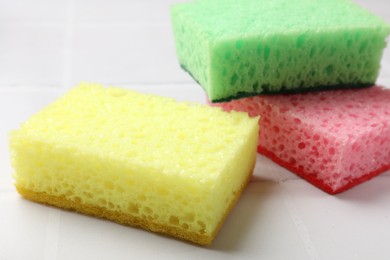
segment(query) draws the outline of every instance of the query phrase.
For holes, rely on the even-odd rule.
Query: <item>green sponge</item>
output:
[[[240,97],[266,93],[295,92],[305,90],[367,86],[372,85],[376,80],[380,66],[380,61],[390,28],[381,18],[375,16],[348,0],[205,0],[199,0],[193,2],[174,5],[171,10],[171,15],[178,59],[181,65],[206,91],[211,101],[222,101]]]

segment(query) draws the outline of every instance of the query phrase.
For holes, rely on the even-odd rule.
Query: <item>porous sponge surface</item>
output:
[[[253,168],[255,159],[258,127],[256,119],[249,118],[245,113],[227,113],[218,108],[213,108],[196,104],[178,103],[174,100],[157,96],[140,94],[129,90],[84,83],[73,90],[32,117],[17,130],[11,133],[10,146],[15,174],[16,185],[22,194],[31,192],[66,199],[68,204],[72,202],[130,216],[143,222],[159,226],[159,231],[204,244],[210,243],[228,209],[237,198]]]
[[[205,89],[211,101],[229,100],[236,97],[252,95],[259,93],[274,93],[321,88],[346,87],[368,85],[374,83],[378,74],[383,49],[386,45],[386,38],[390,31],[389,26],[382,20],[348,0],[265,0],[261,1],[253,0],[200,0],[173,6],[171,13],[178,59],[182,65]]]
[[[259,122],[261,127],[258,150],[262,153],[321,188],[330,193],[337,193],[364,181],[390,168],[390,90],[377,86],[365,89],[353,90],[342,90],[301,94],[259,96],[215,104],[221,106],[226,110],[246,111],[252,116],[262,115]]]

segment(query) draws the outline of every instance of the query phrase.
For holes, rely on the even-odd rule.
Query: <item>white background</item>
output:
[[[143,92],[160,94],[178,99],[204,103],[205,97],[203,92],[186,73],[181,70],[176,59],[169,17],[169,6],[176,1],[164,0],[133,1],[129,0],[82,0],[78,1],[42,0],[0,0],[0,259],[149,259],[153,258],[178,259],[369,259],[390,259],[390,171],[368,182],[336,196],[327,195],[259,154],[252,181],[242,196],[211,247],[205,248],[137,229],[122,226],[111,222],[61,210],[26,201],[19,196],[14,189],[7,145],[7,134],[30,116],[81,81],[89,81],[135,89]],[[381,16],[390,24],[390,3],[386,0],[358,0],[357,2]],[[387,48],[382,63],[382,69],[377,83],[390,87],[390,52]]]

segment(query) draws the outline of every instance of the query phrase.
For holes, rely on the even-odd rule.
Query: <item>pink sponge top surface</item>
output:
[[[317,92],[302,94],[257,96],[214,105],[221,106],[226,110],[246,111],[252,116],[260,115],[259,151],[267,155],[277,162],[330,193],[340,192],[390,168],[390,89],[375,86],[370,88],[355,90],[341,90]]]

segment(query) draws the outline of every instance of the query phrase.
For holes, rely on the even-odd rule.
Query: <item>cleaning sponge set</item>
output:
[[[11,133],[10,146],[16,187],[20,194],[29,199],[169,235],[201,244],[210,244],[251,176],[256,158],[256,149],[329,193],[340,192],[390,168],[390,110],[387,105],[390,100],[390,91],[379,87],[351,90],[337,90],[304,94],[259,96],[240,99],[224,103],[212,103],[231,112],[227,113],[218,108],[176,102],[170,99],[94,84],[82,84],[32,117],[17,130]],[[263,93],[298,92],[308,90],[369,86],[374,83],[379,71],[379,64],[389,27],[381,20],[346,0],[242,0],[200,0],[191,3],[175,5],[172,9],[172,18],[178,57],[181,64],[204,88],[211,101],[223,101]]]
[[[260,127],[258,151],[327,192],[333,194],[341,192],[390,168],[390,143],[388,139],[390,116],[388,105],[390,98],[389,90],[378,87],[360,89],[374,85],[379,71],[382,54],[390,28],[384,21],[348,0],[245,0],[241,1],[227,0],[200,0],[175,6],[171,11],[178,58],[182,66],[201,84],[213,106],[219,106],[228,111],[234,110],[247,112],[252,116],[260,116]],[[241,98],[257,94],[269,94],[255,97]],[[215,103],[235,99],[229,102]]]

